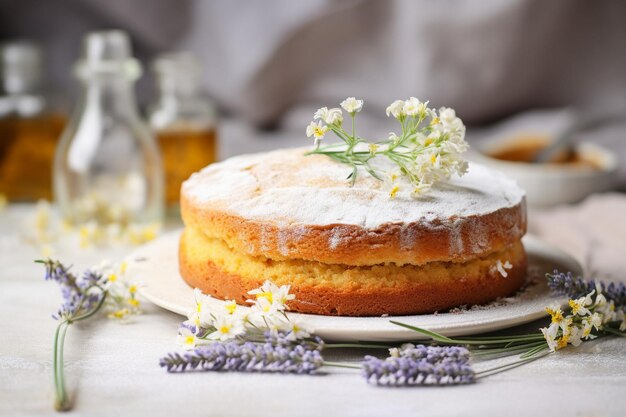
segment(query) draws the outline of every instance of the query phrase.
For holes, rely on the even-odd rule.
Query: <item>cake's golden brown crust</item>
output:
[[[233,299],[243,305],[248,297],[247,291],[260,286],[269,273],[277,285],[290,284],[296,300],[290,304],[291,309],[298,312],[329,315],[362,316],[388,314],[394,315],[426,313],[445,309],[464,304],[479,304],[514,293],[523,284],[526,274],[526,256],[520,241],[500,252],[463,263],[437,262],[420,267],[412,265],[384,265],[366,266],[328,265],[298,260],[278,261],[261,257],[252,257],[229,248],[225,243],[208,238],[200,232],[187,228],[181,239],[179,254],[180,272],[189,285],[222,299]],[[505,279],[495,266],[498,259],[503,262],[509,261],[512,265]],[[294,271],[293,275],[283,273],[285,269]],[[319,277],[311,276],[318,269]]]
[[[386,262],[419,265],[435,261],[446,261],[463,262],[501,250],[518,242],[526,231],[525,200],[512,207],[507,207],[485,215],[466,217],[462,219],[447,218],[445,222],[387,223],[376,229],[370,229],[348,224],[320,225],[297,225],[287,226],[247,219],[216,209],[194,204],[183,194],[181,198],[181,212],[185,225],[201,230],[206,236],[224,240],[230,247],[253,256],[262,256],[276,260],[295,259],[350,265],[373,265]]]

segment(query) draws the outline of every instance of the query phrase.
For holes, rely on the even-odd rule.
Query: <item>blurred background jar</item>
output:
[[[200,83],[201,68],[197,58],[191,54],[182,52],[159,55],[153,62],[152,67],[156,80],[158,95],[148,112],[149,123],[157,139],[164,162],[166,204],[170,213],[176,213],[179,203],[181,183],[194,173],[217,159],[216,117],[213,105],[201,92]]]
[[[56,146],[66,121],[64,114],[54,104],[44,82],[44,64],[41,50],[37,44],[25,41],[17,41],[0,45],[0,193],[12,201],[25,201],[41,199],[52,199],[52,163]]]
[[[134,93],[134,83],[142,73],[140,63],[132,57],[130,43],[125,32],[119,31],[90,32],[84,39],[82,58],[78,62],[75,69],[77,78],[82,82],[82,95],[69,125],[63,135],[56,153],[54,168],[54,193],[62,216],[73,225],[94,221],[101,225],[116,224],[122,226],[161,222],[163,215],[163,177],[161,161],[157,145],[150,131],[140,117]]]

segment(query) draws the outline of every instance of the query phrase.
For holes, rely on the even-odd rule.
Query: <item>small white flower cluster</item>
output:
[[[211,297],[203,294],[199,289],[194,289],[194,306],[187,315],[188,319],[180,326],[176,341],[181,346],[186,349],[192,349],[197,346],[215,341],[223,341],[235,339],[243,339],[252,341],[261,340],[265,332],[277,334],[282,331],[286,336],[287,340],[299,340],[310,336],[310,332],[300,324],[290,319],[286,313],[288,302],[295,299],[295,295],[289,293],[290,285],[278,286],[268,280],[261,287],[247,292],[255,298],[247,300],[252,307],[241,307],[233,300],[226,301],[218,307],[211,303]]]
[[[626,319],[623,309],[616,310],[614,302],[606,299],[602,293],[598,293],[594,290],[586,296],[576,299],[570,299],[568,304],[571,309],[571,314],[565,316],[560,306],[547,307],[546,311],[551,315],[551,322],[550,327],[540,329],[548,344],[550,351],[555,351],[563,348],[570,344],[574,346],[580,345],[582,341],[596,338],[592,331],[602,331],[604,326],[612,322],[619,322],[619,331],[626,332]]]
[[[341,103],[341,107],[352,116],[352,133],[347,132],[343,127],[343,114],[340,108],[319,108],[314,115],[314,121],[307,126],[306,135],[315,139],[316,150],[309,154],[325,154],[340,162],[352,165],[355,173],[351,178],[353,182],[356,177],[357,167],[362,166],[375,177],[381,178],[369,164],[370,160],[378,156],[383,156],[398,166],[396,171],[386,173],[392,199],[401,189],[401,185],[397,180],[403,177],[408,178],[412,186],[413,195],[418,195],[431,189],[437,182],[449,180],[453,175],[463,176],[467,171],[468,165],[462,155],[470,147],[465,140],[465,126],[453,109],[443,107],[438,110],[428,107],[428,101],[423,102],[414,97],[404,100],[396,100],[387,107],[386,114],[395,118],[401,123],[402,134],[390,133],[388,139],[374,143],[369,143],[356,135],[354,127],[354,117],[363,108],[363,101],[350,97]],[[328,131],[333,131],[346,145],[345,152],[340,156],[336,146],[327,149],[320,146],[320,142]],[[366,143],[368,151],[354,150],[359,143]]]
[[[106,279],[106,289],[108,293],[104,306],[108,318],[118,320],[122,322],[127,322],[130,317],[136,315],[141,314],[141,303],[138,297],[139,286],[128,277],[127,272],[128,263],[124,261],[119,264],[113,264],[106,259],[97,266],[91,269],[95,273],[102,274]]]
[[[61,220],[49,202],[41,199],[37,204],[34,214],[26,223],[23,228],[23,234],[27,241],[40,247],[43,256],[49,257],[54,255],[53,244],[61,240],[70,241],[82,249],[98,246],[123,245],[139,245],[152,240],[157,237],[161,229],[161,223],[150,223],[146,224],[132,223],[123,224],[114,222],[104,225],[94,220],[74,225],[65,220]]]

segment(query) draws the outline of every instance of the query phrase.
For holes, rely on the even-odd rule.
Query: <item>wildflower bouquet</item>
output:
[[[387,116],[392,116],[397,119],[401,126],[401,134],[391,132],[386,140],[369,141],[357,135],[355,127],[356,114],[362,110],[363,101],[350,97],[341,103],[341,107],[349,114],[351,121],[350,131],[346,131],[343,126],[344,118],[341,108],[319,108],[314,115],[314,119],[306,129],[307,137],[314,137],[316,148],[307,154],[321,154],[353,167],[348,179],[354,185],[360,166],[373,177],[381,181],[387,179],[390,184],[390,197],[394,197],[401,188],[398,178],[406,178],[412,186],[412,194],[416,196],[425,193],[438,182],[448,180],[454,175],[463,176],[467,171],[468,165],[462,154],[470,147],[465,140],[465,126],[453,109],[442,107],[438,111],[428,107],[428,102],[422,102],[413,96],[406,101],[396,100],[386,108]],[[341,139],[342,143],[322,146],[321,141],[329,130]],[[375,161],[384,159],[396,169],[384,171]]]
[[[82,275],[78,276],[72,273],[69,268],[58,261],[49,259],[35,262],[42,263],[45,267],[45,279],[55,281],[60,287],[63,301],[59,309],[52,317],[59,322],[54,337],[53,367],[55,390],[55,408],[60,411],[69,410],[71,406],[65,385],[63,365],[64,359],[64,342],[67,330],[72,323],[88,319],[93,316],[104,308],[110,318],[125,320],[132,315],[140,313],[140,302],[137,298],[137,286],[125,279],[126,265],[114,266],[106,262],[96,267],[86,270]]]

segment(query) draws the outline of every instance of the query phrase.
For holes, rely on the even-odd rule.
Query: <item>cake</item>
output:
[[[289,284],[296,299],[289,304],[292,311],[326,315],[358,316],[419,314],[445,310],[460,305],[482,304],[516,292],[525,280],[527,259],[521,240],[526,230],[525,193],[509,178],[484,166],[470,163],[468,174],[436,186],[424,196],[416,198],[401,190],[392,199],[385,183],[368,175],[360,175],[353,186],[346,180],[352,169],[323,155],[305,156],[304,149],[291,149],[235,157],[212,165],[192,175],[181,187],[181,212],[185,227],[179,246],[179,272],[189,285],[221,299],[233,299],[242,305],[249,298],[248,291],[271,279],[277,285]]]

